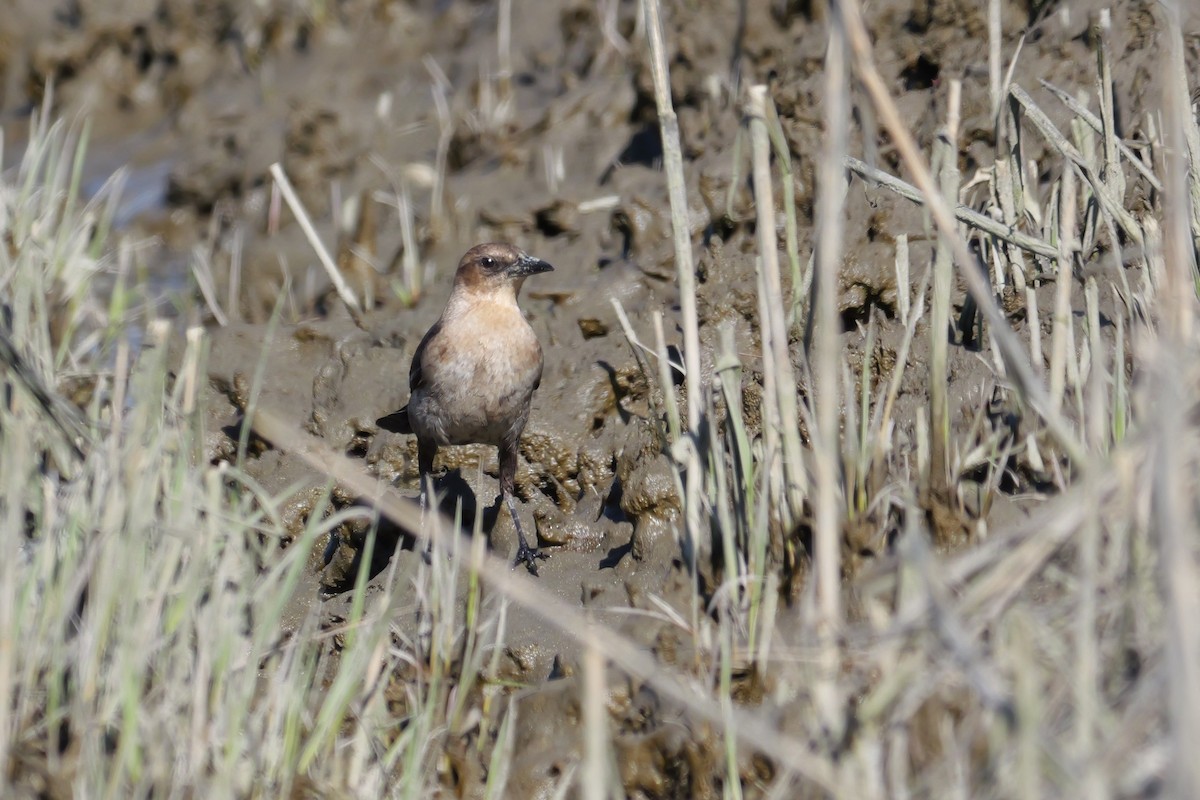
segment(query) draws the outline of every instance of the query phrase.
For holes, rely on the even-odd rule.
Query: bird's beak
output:
[[[536,274],[552,271],[553,267],[548,263],[530,256],[524,255],[514,263],[507,271],[510,277],[525,277]]]

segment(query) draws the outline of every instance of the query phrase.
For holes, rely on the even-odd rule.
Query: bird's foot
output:
[[[538,560],[544,560],[548,558],[548,554],[535,547],[529,547],[525,542],[521,542],[518,547],[517,554],[512,566],[515,568],[523,563],[532,575],[538,576],[537,563]]]

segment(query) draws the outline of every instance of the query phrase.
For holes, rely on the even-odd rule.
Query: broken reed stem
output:
[[[1184,213],[1181,219],[1189,224],[1193,242],[1200,248],[1200,121],[1192,112],[1193,102],[1200,99],[1193,91],[1200,91],[1200,87],[1188,88],[1188,71],[1184,57],[1185,46],[1180,25],[1180,0],[1166,0],[1163,4],[1168,11],[1167,28],[1170,63],[1166,71],[1167,79],[1163,82],[1164,106],[1171,140],[1178,141],[1177,150],[1171,161],[1180,167],[1186,166],[1191,180],[1175,201],[1181,205],[1190,202],[1190,215]],[[1195,267],[1195,252],[1185,257]],[[1186,179],[1182,171],[1175,175],[1182,183]],[[1184,234],[1185,228],[1177,232],[1181,238]]]
[[[1012,735],[1016,739],[1013,771],[1014,795],[1028,798],[1044,796],[1040,763],[1042,752],[1037,722],[1041,708],[1042,698],[1039,694],[1042,676],[1034,648],[1032,624],[1028,613],[1022,610],[1008,624],[1003,645],[1014,674],[1014,698],[1017,723]]]
[[[802,271],[799,255],[794,173],[789,146],[780,121],[774,101],[764,102],[765,107],[767,128],[780,168],[781,187],[783,191],[783,199],[786,245],[790,268],[792,297],[786,320],[788,328],[794,325],[801,309],[804,294],[801,289]]]
[[[902,324],[907,325],[909,319],[911,306],[910,281],[911,268],[909,251],[908,234],[898,234],[895,241],[896,251],[894,263],[895,269],[897,292],[897,306],[900,320]]]
[[[1087,444],[1094,453],[1102,454],[1108,451],[1107,429],[1110,413],[1106,397],[1106,391],[1109,380],[1107,363],[1108,357],[1101,335],[1099,286],[1095,276],[1089,273],[1084,282],[1087,340],[1090,362],[1086,385],[1080,389],[1086,391],[1087,417],[1085,426],[1081,426],[1086,436]]]
[[[999,111],[1002,100],[1001,73],[1001,43],[1002,36],[1000,0],[989,0],[988,9],[988,56],[989,94],[991,104],[993,121],[999,121]]]
[[[759,302],[765,396],[775,400],[764,404],[767,451],[766,465],[769,472],[774,471],[773,459],[781,452],[775,449],[781,440],[782,469],[770,480],[773,504],[781,511],[780,519],[786,529],[801,511],[807,483],[804,477],[803,456],[797,422],[799,418],[796,383],[788,348],[788,337],[779,265],[768,129],[768,101],[766,85],[755,85],[748,89],[747,104],[751,136],[757,236],[759,251]]]
[[[323,243],[279,162],[275,162],[270,166],[269,170],[289,207],[333,284],[338,295],[347,308],[356,325],[363,328],[362,309],[355,295],[341,274]]]
[[[732,685],[733,681],[733,609],[726,609],[720,615],[718,623],[719,655],[717,692],[721,707],[729,719],[734,706]],[[731,800],[742,800],[741,781],[739,773],[736,740],[733,734],[731,725],[728,721],[724,728],[724,735],[726,772],[725,797]]]
[[[1059,153],[1075,166],[1087,182],[1103,212],[1117,223],[1125,234],[1138,246],[1144,245],[1144,236],[1140,226],[1129,211],[1124,208],[1112,194],[1091,164],[1066,138],[1020,85],[1010,85],[1009,93],[1023,108],[1025,117]]]
[[[1160,545],[1161,590],[1166,622],[1165,651],[1167,670],[1168,723],[1170,730],[1168,795],[1179,797],[1200,797],[1200,762],[1195,757],[1195,743],[1200,740],[1200,641],[1194,621],[1200,617],[1200,602],[1194,544],[1198,538],[1184,450],[1179,441],[1180,434],[1189,430],[1187,389],[1183,384],[1184,372],[1179,366],[1186,358],[1194,358],[1194,349],[1178,347],[1168,339],[1167,346],[1159,348],[1156,376],[1153,467],[1151,484],[1153,523]]]
[[[767,248],[774,252],[774,212],[769,180],[769,166],[766,186],[760,185],[759,130],[763,125],[754,121],[755,110],[749,107],[751,130],[752,160],[759,254],[756,265],[756,277],[763,376],[762,430],[763,452],[760,461],[762,465],[762,487],[768,506],[785,498],[788,493],[783,490],[783,465],[781,460],[779,442],[782,424],[778,402],[779,390],[776,385],[779,375],[775,369],[774,348],[775,334],[770,311],[772,300],[779,297],[771,291],[765,276],[768,270],[764,264]],[[748,102],[753,103],[753,92]],[[764,239],[770,239],[770,243],[764,244]],[[761,102],[758,111],[761,115]]]
[[[684,350],[687,393],[687,418],[689,432],[695,434],[700,418],[702,405],[701,400],[699,342],[694,265],[690,232],[688,225],[686,187],[677,118],[672,104],[667,63],[658,0],[643,0],[647,36],[651,51],[651,65],[663,151],[663,161],[671,207],[674,249],[683,316]]]
[[[609,760],[608,745],[610,735],[606,703],[607,689],[605,675],[605,662],[603,653],[596,642],[588,640],[583,659],[582,703],[584,738],[584,751],[580,784],[582,800],[609,800],[608,773]]]
[[[992,185],[994,198],[1001,210],[1003,222],[1014,229],[1026,216],[1025,193],[1021,185],[1022,169],[1019,159],[1020,141],[1020,130],[1015,128],[1016,121],[1011,114],[1002,114],[999,107],[996,111],[995,129],[997,144]],[[1026,303],[1030,302],[1030,297],[1036,298],[1027,278],[1032,272],[1026,265],[1025,255],[1020,247],[1001,247],[999,240],[991,242],[998,251],[999,263],[997,269],[999,279],[1007,267],[1014,289],[1026,295]],[[1030,357],[1035,366],[1040,366],[1040,360]]]
[[[1167,26],[1169,63],[1163,85],[1165,176],[1163,250],[1166,266],[1163,289],[1158,298],[1165,300],[1165,318],[1169,324],[1169,333],[1178,343],[1192,340],[1196,308],[1196,244],[1200,229],[1194,227],[1200,211],[1200,144],[1191,108],[1177,0],[1162,0],[1168,22]]]
[[[413,211],[407,182],[402,182],[398,206],[398,213],[401,225],[401,239],[404,250],[402,258],[402,283],[407,294],[407,302],[415,302],[421,296],[423,278],[418,257]]]
[[[1106,128],[1106,123],[1096,116],[1085,106],[1068,93],[1042,78],[1039,83],[1058,98],[1074,114],[1096,132],[1103,134]],[[1161,182],[1154,173],[1119,137],[1115,137],[1117,149],[1125,158],[1150,184],[1157,192],[1163,192],[1163,187]]]
[[[673,109],[663,34],[658,0],[643,0],[642,8],[651,55],[651,64],[671,213],[676,268],[683,322],[683,347],[687,409],[687,430],[693,442],[698,434],[702,408],[702,390],[695,271],[690,234],[685,180],[677,117]],[[684,557],[693,568],[700,544],[702,475],[699,453],[695,444],[687,449],[685,499],[686,532],[690,552],[685,551]]]
[[[847,181],[843,165],[846,151],[849,105],[844,21],[838,4],[831,8],[826,64],[823,158],[818,173],[816,260],[813,279],[814,302],[813,404],[816,429],[813,439],[815,491],[814,573],[816,581],[818,668],[813,698],[826,735],[835,742],[842,734],[844,723],[837,680],[838,651],[837,632],[842,622],[841,603],[842,493],[849,488],[841,486],[839,435],[839,357],[841,325],[837,310],[838,278],[841,266]]]
[[[1111,12],[1106,8],[1099,12],[1097,24],[1098,34],[1095,38],[1100,79],[1100,99],[1104,153],[1101,177],[1113,197],[1119,200],[1125,196],[1126,183],[1124,173],[1120,166],[1119,149],[1120,138],[1116,131],[1114,106],[1115,100],[1109,39],[1111,28]]]
[[[217,324],[221,327],[228,325],[228,319],[219,304],[215,282],[212,272],[210,259],[203,245],[197,244],[193,249],[190,265],[198,288],[204,301]]]
[[[951,250],[951,237],[955,231],[939,229],[934,269],[930,329],[930,401],[931,469],[925,487],[937,493],[943,493],[949,485],[948,439],[949,435],[949,414],[947,398],[947,361],[948,357],[951,298],[953,287],[953,256]],[[935,143],[934,163],[940,166],[940,192],[953,203],[957,200],[960,178],[957,162],[961,95],[961,81],[951,80],[949,86],[948,110],[946,123]]]
[[[1062,174],[1062,187],[1059,199],[1059,217],[1060,223],[1058,264],[1052,334],[1050,372],[1050,391],[1051,403],[1056,410],[1062,407],[1066,388],[1067,359],[1073,356],[1072,337],[1071,289],[1075,230],[1076,188],[1074,171],[1068,168]]]
[[[226,308],[230,321],[236,323],[241,322],[241,308],[240,303],[243,296],[242,275],[245,229],[238,225],[233,232],[231,249],[229,259],[229,271],[227,299]]]
[[[1082,466],[1086,461],[1086,451],[1058,411],[1050,406],[1048,395],[1040,377],[1028,360],[1015,333],[1009,325],[991,293],[990,282],[977,265],[964,240],[953,232],[953,214],[946,200],[938,193],[912,136],[890,96],[886,84],[874,65],[871,42],[857,0],[845,0],[837,6],[844,15],[848,41],[860,79],[868,94],[884,127],[889,133],[903,162],[913,175],[916,186],[921,191],[939,229],[951,236],[955,261],[970,293],[988,324],[1011,381],[1043,420],[1052,436],[1071,461]]]
[[[1189,471],[1179,437],[1188,433],[1192,389],[1187,364],[1195,360],[1194,334],[1196,298],[1195,225],[1200,152],[1195,141],[1196,125],[1191,115],[1178,0],[1162,0],[1167,26],[1169,60],[1163,85],[1165,180],[1163,250],[1166,273],[1159,299],[1164,305],[1164,341],[1157,350],[1157,405],[1153,427],[1155,448],[1152,505],[1161,549],[1162,599],[1165,609],[1168,716],[1170,732],[1168,793],[1180,797],[1200,797],[1200,759],[1195,758],[1195,745],[1200,739],[1200,639],[1194,622],[1200,615],[1200,577],[1197,573],[1195,545],[1197,534]]]
[[[502,108],[511,103],[513,74],[511,48],[512,12],[512,0],[499,0],[498,22],[497,27],[498,69],[497,76],[499,100]]]
[[[925,313],[925,292],[929,285],[931,269],[927,268],[914,294],[916,298],[916,305],[904,323],[905,327],[904,335],[900,346],[896,352],[896,366],[893,370],[883,401],[877,404],[876,413],[878,417],[878,423],[875,427],[876,435],[874,459],[876,464],[882,464],[890,446],[889,431],[891,427],[892,414],[908,361],[908,354],[916,332],[916,328]]]
[[[1074,735],[1074,754],[1076,762],[1084,765],[1085,797],[1103,797],[1097,785],[1099,775],[1093,764],[1097,713],[1101,705],[1098,677],[1101,673],[1101,653],[1096,630],[1100,535],[1100,517],[1096,506],[1092,506],[1079,532],[1078,601],[1075,623],[1074,699],[1076,712]],[[1104,410],[1104,355],[1096,346],[1099,341],[1099,333],[1094,324],[1098,322],[1098,308],[1095,302],[1096,284],[1094,278],[1087,278],[1088,316],[1092,357],[1091,373],[1087,390],[1089,395],[1088,442],[1094,453],[1104,453],[1103,441],[1105,422],[1101,420]]]
[[[429,225],[431,236],[434,241],[440,240],[446,232],[445,187],[449,148],[453,138],[454,124],[448,97],[451,91],[451,83],[438,63],[431,55],[426,55],[422,62],[431,78],[431,92],[439,127],[439,136],[435,154],[434,177],[430,199],[430,216]]]
[[[964,205],[956,205],[953,210],[953,216],[961,222],[1031,253],[1037,254],[1051,259],[1056,257],[1057,251],[1053,245],[1017,230],[1013,226],[983,215]],[[858,159],[848,156],[845,160],[846,166],[853,171],[911,201],[924,204],[924,199],[921,190],[896,177],[870,166]]]
[[[816,434],[814,441],[814,469],[816,484],[816,570],[818,605],[827,624],[836,624],[840,617],[840,550],[841,546],[838,448],[839,369],[840,323],[837,313],[838,277],[841,265],[846,189],[845,173],[841,166],[845,153],[847,102],[849,91],[845,74],[845,40],[840,18],[835,13],[826,56],[827,74],[826,85],[824,155],[818,175],[818,222],[814,290],[815,330],[813,363]]]

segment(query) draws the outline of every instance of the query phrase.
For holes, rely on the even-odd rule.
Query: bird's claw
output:
[[[523,543],[519,545],[516,557],[513,563],[513,568],[515,568],[523,563],[532,575],[538,576],[537,564],[537,560],[545,560],[549,555],[537,548],[530,547]]]

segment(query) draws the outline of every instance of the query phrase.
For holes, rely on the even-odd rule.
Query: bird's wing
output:
[[[409,370],[409,383],[410,393],[425,384],[426,379],[423,369],[423,357],[429,343],[440,331],[443,323],[440,318],[426,333],[415,350]]]
[[[429,342],[441,328],[440,320],[432,326],[419,343],[414,353],[409,372],[409,382],[410,394],[425,384],[426,379],[423,369],[423,357]],[[380,418],[375,422],[383,429],[394,433],[413,434],[407,404],[399,410]]]

